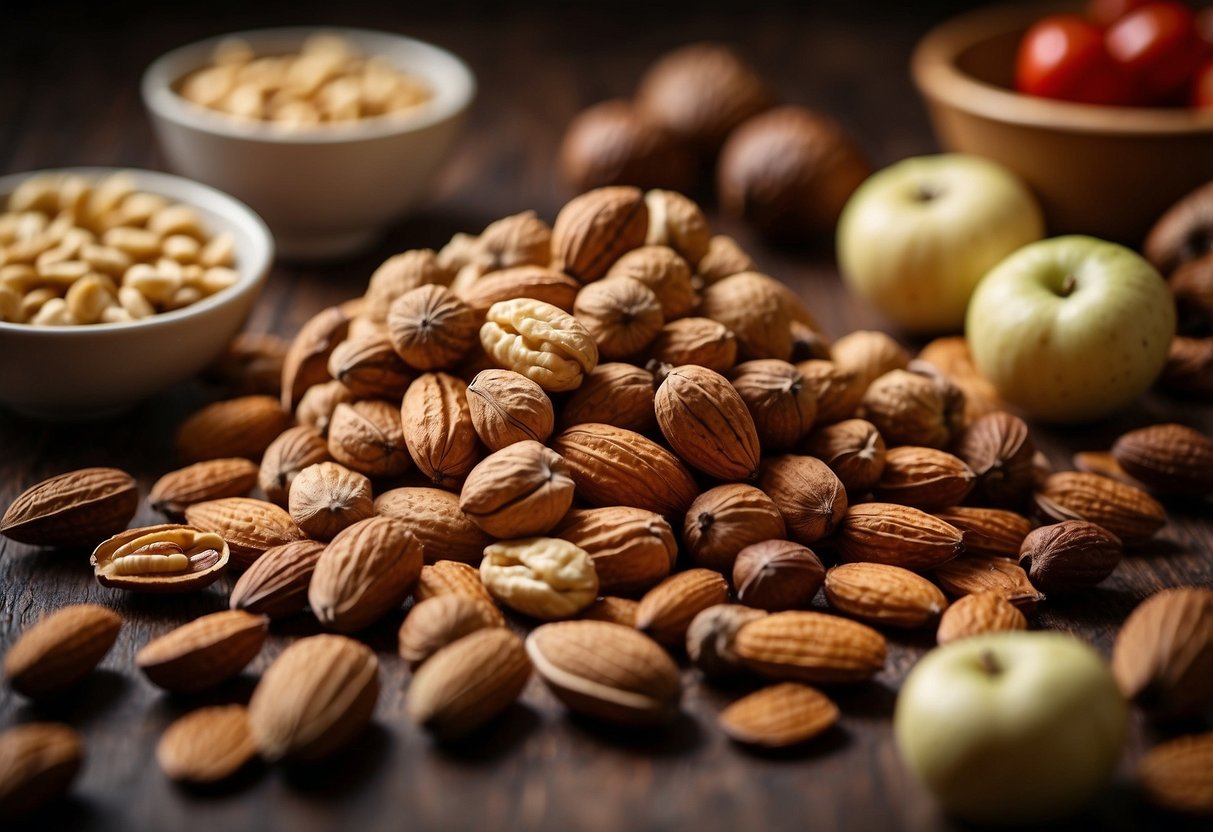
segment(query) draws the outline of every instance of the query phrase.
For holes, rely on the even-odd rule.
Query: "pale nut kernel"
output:
[[[504,369],[511,369],[531,379],[548,391],[562,391],[575,389],[598,362],[598,349],[592,337],[583,325],[570,315],[552,305],[524,298],[495,303],[490,307],[480,333],[481,343],[487,354]]]
[[[588,553],[568,541],[555,538],[525,538],[517,540],[499,542],[486,547],[480,570],[482,581],[495,599],[516,611],[534,618],[549,621],[570,618],[594,602],[598,592],[598,581],[593,562]]]

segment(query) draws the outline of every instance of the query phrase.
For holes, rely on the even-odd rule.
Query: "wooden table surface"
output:
[[[931,637],[893,635],[888,666],[873,683],[835,692],[844,714],[839,728],[797,753],[757,755],[729,743],[715,727],[714,716],[738,691],[708,689],[686,670],[683,715],[666,730],[629,733],[572,720],[534,679],[513,712],[464,748],[440,749],[403,717],[408,672],[394,654],[396,618],[364,635],[381,656],[383,688],[372,729],[330,765],[312,770],[255,770],[232,787],[208,794],[175,788],[158,771],[152,754],[160,733],[173,718],[200,703],[245,700],[259,674],[303,623],[276,627],[265,652],[237,682],[201,699],[166,696],[133,671],[133,655],[142,644],[187,619],[226,607],[226,580],[191,597],[143,597],[97,586],[83,551],[42,551],[0,539],[0,651],[48,610],[85,600],[110,605],[124,614],[128,624],[98,673],[60,702],[35,706],[7,689],[0,690],[0,728],[37,719],[62,719],[82,731],[89,749],[86,767],[71,796],[30,821],[30,828],[119,830],[534,829],[546,830],[955,829],[898,762],[889,721],[898,686]],[[180,43],[249,26],[300,23],[360,25],[398,31],[439,43],[466,58],[479,78],[480,90],[468,128],[423,210],[364,258],[327,267],[276,266],[247,328],[289,335],[317,309],[361,293],[370,272],[385,256],[410,247],[439,247],[456,231],[474,232],[499,216],[534,207],[550,221],[567,196],[551,165],[563,126],[578,108],[601,98],[627,94],[645,65],[663,50],[690,40],[713,37],[737,43],[772,77],[787,100],[825,109],[851,128],[877,165],[935,149],[924,114],[905,69],[912,44],[930,25],[963,3],[939,4],[912,13],[895,4],[778,8],[752,11],[651,9],[633,2],[590,13],[557,3],[505,11],[488,4],[465,4],[455,12],[407,9],[408,4],[303,5],[290,12],[228,4],[146,4],[26,7],[0,36],[0,173],[67,165],[164,167],[137,94],[138,74],[153,57]],[[46,476],[85,465],[114,465],[135,473],[144,489],[175,464],[170,445],[176,424],[217,393],[194,381],[171,390],[110,421],[72,425],[42,424],[0,412],[0,507]],[[1213,528],[1206,505],[1173,507],[1172,521],[1155,542],[1132,554],[1099,589],[1044,606],[1033,624],[1079,632],[1107,654],[1119,622],[1140,599],[1166,585],[1213,585]],[[776,251],[715,216],[715,226],[739,237],[764,269],[795,287],[833,335],[882,324],[879,317],[843,291],[827,248]],[[1136,719],[1117,784],[1068,828],[1168,829],[1199,825],[1147,809],[1127,784],[1133,762],[1161,735]],[[1123,429],[1169,418],[1213,429],[1209,410],[1151,398],[1107,424],[1076,431],[1034,430],[1038,442],[1062,465],[1074,450],[1105,447]],[[160,521],[145,505],[136,523]]]

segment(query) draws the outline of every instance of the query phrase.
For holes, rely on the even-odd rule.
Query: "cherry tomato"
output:
[[[1098,25],[1105,27],[1109,26],[1130,12],[1150,2],[1150,0],[1090,0],[1087,5],[1086,16]]]
[[[1108,29],[1106,36],[1107,51],[1115,62],[1132,78],[1149,103],[1161,103],[1172,99],[1184,90],[1204,56],[1205,46],[1197,33],[1193,11],[1178,2],[1155,2],[1141,7],[1131,12]]]
[[[1193,107],[1202,108],[1213,108],[1213,60],[1208,60],[1197,73],[1194,81],[1190,103]]]
[[[1029,29],[1020,44],[1017,61],[1016,86],[1019,91],[1032,95],[1064,100],[1096,104],[1130,104],[1134,97],[1131,84],[1106,52],[1102,29],[1078,15],[1056,15],[1041,20]]]
[[[1213,6],[1202,10],[1196,13],[1196,27],[1199,34],[1208,45],[1211,50],[1213,50]]]

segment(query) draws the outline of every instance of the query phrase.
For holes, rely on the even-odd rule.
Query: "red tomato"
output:
[[[1115,62],[1131,77],[1149,102],[1165,102],[1184,90],[1204,56],[1205,46],[1197,33],[1193,11],[1178,2],[1154,2],[1133,11],[1113,25],[1106,33],[1107,50]]]
[[[1137,8],[1147,4],[1151,0],[1090,0],[1087,5],[1087,17],[1100,26],[1107,27]]]
[[[1198,32],[1211,49],[1213,49],[1213,6],[1202,10],[1196,13],[1196,27]]]
[[[1197,74],[1193,85],[1190,103],[1193,107],[1202,108],[1213,108],[1213,59],[1204,64]]]
[[[1019,91],[1035,96],[1095,104],[1124,104],[1133,101],[1132,89],[1123,73],[1107,54],[1102,29],[1078,15],[1056,15],[1041,20],[1029,29],[1020,44],[1017,61],[1016,86]]]

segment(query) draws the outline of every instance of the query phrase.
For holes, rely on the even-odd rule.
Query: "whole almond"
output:
[[[373,517],[350,526],[334,537],[317,561],[308,589],[308,601],[314,615],[325,626],[340,632],[354,632],[364,628],[402,604],[418,577],[423,564],[421,544],[402,522],[386,517]]]
[[[396,352],[385,332],[376,331],[355,335],[352,328],[350,337],[336,346],[329,357],[328,370],[333,379],[339,381],[358,399],[374,399],[397,400],[402,396],[415,377],[415,373]]]
[[[326,545],[312,540],[300,540],[267,549],[238,579],[232,589],[229,600],[229,607],[257,615],[263,615],[273,620],[289,617],[303,611],[307,605],[307,591],[315,565]]]
[[[501,714],[517,699],[530,676],[531,664],[521,638],[504,628],[490,628],[476,631],[441,648],[415,672],[408,691],[407,708],[412,720],[445,741],[466,736]]]
[[[685,467],[675,456],[651,440],[637,433],[603,424],[587,423],[568,428],[554,439],[551,447],[565,459],[580,496],[594,506],[624,505],[645,509],[664,515],[683,515],[700,491]]]
[[[493,452],[516,442],[527,440],[545,442],[552,433],[554,425],[554,413],[551,400],[538,384],[522,375],[509,370],[491,369],[479,372],[466,389],[466,399],[473,426],[480,440]]]
[[[937,631],[937,642],[941,645],[982,633],[1018,630],[1026,630],[1028,626],[1024,614],[1000,593],[992,591],[982,591],[961,597],[947,608],[940,619]]]
[[[884,665],[887,647],[884,637],[870,627],[841,617],[812,612],[789,611],[771,614],[742,625],[735,639],[734,648],[742,663],[751,670],[771,679],[817,683],[836,683],[864,681],[875,675]]]
[[[199,785],[218,783],[232,777],[256,757],[257,751],[251,735],[247,709],[242,705],[224,705],[200,708],[189,712],[174,721],[162,734],[156,749],[157,762],[167,777],[178,782]]]
[[[695,616],[708,607],[725,602],[728,596],[728,584],[719,573],[705,569],[689,569],[667,578],[644,595],[637,610],[636,628],[665,646],[678,647],[685,643],[687,629]]]
[[[813,551],[792,541],[772,539],[747,546],[740,551],[732,570],[733,585],[739,602],[748,606],[773,611],[807,607],[820,588],[825,576],[825,568]]]
[[[1143,543],[1155,534],[1166,522],[1166,510],[1143,490],[1098,475],[1081,472],[1060,472],[1050,475],[1032,495],[1035,511],[1042,520],[1054,523],[1066,520],[1086,520],[1100,525],[1121,539],[1127,547]]]
[[[677,558],[678,546],[671,526],[662,516],[647,510],[619,506],[593,509],[573,509],[565,517],[555,531],[555,535],[572,543],[587,552],[593,563],[601,592],[638,592],[647,590],[669,575]]]
[[[1112,671],[1123,694],[1151,714],[1163,717],[1197,716],[1205,712],[1213,698],[1213,589],[1186,587],[1159,591],[1141,603],[1127,618],[1117,636],[1112,655]]]
[[[75,730],[64,724],[40,722],[19,725],[0,732],[0,819],[12,820],[31,813],[65,794],[73,783],[82,765],[84,753],[82,740]]]
[[[886,503],[865,503],[849,507],[835,541],[843,561],[885,563],[913,570],[928,570],[943,565],[959,555],[963,547],[961,532],[947,523],[916,508]]]
[[[837,722],[840,714],[838,707],[821,692],[809,686],[792,682],[785,682],[758,690],[734,702],[720,713],[718,720],[721,728],[731,739],[742,743],[769,748],[781,748],[803,743],[821,734]]]
[[[288,500],[289,512],[296,525],[310,538],[323,541],[330,540],[343,529],[374,514],[371,483],[365,476],[333,462],[324,462],[303,469],[292,482]]]
[[[1001,509],[961,506],[954,506],[938,512],[934,515],[961,531],[963,536],[965,554],[996,555],[1011,558],[1018,558],[1021,545],[1032,528],[1031,523],[1026,517],[1015,512]]]
[[[190,465],[164,475],[156,481],[148,495],[148,501],[154,509],[175,518],[182,518],[186,506],[199,502],[228,497],[246,496],[257,484],[260,467],[255,463],[242,457],[233,457],[208,460]]]
[[[1149,750],[1138,765],[1137,778],[1139,787],[1150,802],[1165,809],[1196,815],[1213,816],[1213,731],[1180,737],[1163,743]]]
[[[214,687],[239,673],[260,651],[266,638],[268,621],[266,617],[238,610],[228,610],[207,615],[189,622],[146,644],[135,656],[136,664],[155,685],[175,693],[193,693]]]
[[[488,456],[473,468],[464,482],[459,499],[459,508],[486,533],[501,539],[517,538],[543,534],[551,530],[567,512],[572,504],[575,488],[569,465],[560,454],[532,439],[512,444]]]
[[[494,539],[484,531],[459,507],[459,495],[439,489],[422,487],[404,487],[383,492],[375,500],[375,510],[377,514],[403,521],[422,544],[425,561],[430,564],[443,560],[455,560],[478,565],[485,549]]]
[[[1073,465],[1076,470],[1111,478],[1138,488],[1145,488],[1143,483],[1130,475],[1125,470],[1110,451],[1079,451],[1072,455],[1071,460]]]
[[[346,338],[349,326],[349,317],[341,307],[329,307],[316,314],[301,327],[291,343],[283,363],[282,388],[282,408],[292,412],[309,387],[329,381],[327,366],[329,357],[335,346]]]
[[[783,516],[790,536],[799,543],[810,545],[834,532],[842,521],[848,510],[846,490],[839,479],[824,462],[813,457],[794,455],[782,455],[764,459],[759,484],[776,505]]]
[[[975,475],[959,457],[936,449],[906,445],[890,449],[879,480],[875,487],[875,498],[882,501],[912,506],[927,511],[936,511],[960,503],[974,489]]]
[[[809,438],[804,447],[807,453],[820,459],[831,469],[843,484],[848,494],[858,497],[864,495],[876,485],[884,469],[887,453],[884,441],[876,427],[866,420],[858,419],[845,419],[817,430]]]
[[[0,521],[0,533],[12,540],[37,546],[69,547],[74,546],[92,546],[98,541],[123,530],[134,515],[138,505],[138,489],[134,478],[125,472],[114,468],[85,468],[49,478],[25,490],[11,503]]]
[[[1156,425],[1128,432],[1117,439],[1111,450],[1116,459],[1127,472],[1150,488],[1161,492],[1203,497],[1213,492],[1213,441],[1200,432],[1183,425],[1171,423]]]
[[[422,568],[414,593],[415,600],[419,603],[431,598],[451,594],[464,596],[480,604],[495,626],[505,626],[505,620],[494,599],[482,582],[479,570],[465,563],[449,560],[440,560]]]
[[[459,290],[459,294],[472,309],[477,321],[483,321],[488,310],[495,303],[524,297],[550,304],[570,314],[581,285],[576,279],[549,268],[531,265],[504,269],[487,274],[467,287]]]
[[[736,336],[725,324],[705,317],[686,317],[666,323],[650,345],[649,356],[653,361],[674,366],[689,365],[701,366],[719,373],[726,373],[736,364],[738,352]]]
[[[417,378],[404,394],[401,411],[405,442],[416,467],[439,487],[449,487],[461,481],[475,465],[479,454],[477,436],[472,420],[467,397],[467,385],[461,380],[445,373],[426,373]]]
[[[184,462],[196,462],[211,459],[231,457],[246,457],[254,460],[259,459],[269,445],[290,423],[290,415],[273,396],[253,395],[213,403],[195,412],[177,429],[176,442],[177,454]]]
[[[959,433],[953,450],[972,470],[977,478],[975,495],[984,501],[999,506],[1011,507],[1021,504],[1031,490],[1033,482],[1033,460],[1036,450],[1026,424],[1021,418],[1002,411],[997,411],[976,419]]]
[[[545,624],[533,630],[526,640],[526,648],[536,671],[551,691],[572,711],[595,719],[622,724],[646,724],[668,720],[675,714],[681,693],[678,667],[660,645],[637,630],[608,622],[579,620]]]
[[[4,662],[4,673],[13,689],[31,698],[38,698],[60,692],[80,682],[92,672],[112,647],[124,622],[120,615],[106,607],[93,604],[80,604],[61,608],[24,631],[8,650]]]
[[[1045,597],[1030,581],[1024,569],[1014,562],[1002,557],[979,555],[965,555],[935,568],[932,572],[932,578],[949,594],[958,597],[985,591],[996,592],[1023,611],[1031,612]]]
[[[246,569],[269,548],[302,539],[306,536],[294,522],[287,511],[273,504],[251,498],[234,497],[194,504],[186,508],[186,522],[201,530],[217,533],[227,542],[231,550],[232,566],[238,569]]]
[[[593,422],[598,423],[605,422],[616,427],[644,434],[657,430],[654,405],[655,387],[653,374],[644,368],[622,363],[612,362],[598,365],[585,378],[581,386],[569,396],[559,414],[560,425],[564,427]]]
[[[362,731],[371,718],[379,692],[378,661],[371,650],[357,641],[334,635],[318,635],[295,641],[284,650],[262,676],[249,703],[248,718],[253,740],[261,756],[271,763],[281,759],[316,760],[336,751]]]
[[[295,477],[305,468],[331,459],[326,440],[316,428],[305,425],[300,425],[288,429],[278,436],[266,450],[262,458],[257,481],[269,501],[284,508],[288,505],[290,487]]]
[[[338,404],[329,428],[328,447],[332,458],[350,468],[371,477],[384,477],[397,476],[408,470],[412,461],[407,448],[399,409],[382,400],[363,400],[348,404]]]
[[[947,601],[942,591],[928,580],[906,569],[886,564],[858,562],[834,566],[825,574],[824,587],[826,597],[831,607],[842,613],[874,625],[913,629],[925,626],[937,620],[947,606]]]
[[[496,625],[483,604],[467,596],[455,594],[448,594],[429,598],[414,605],[398,632],[398,654],[415,668],[424,662],[441,648],[473,632]]]
[[[607,187],[590,191],[569,201],[560,211],[553,226],[551,242],[553,265],[584,283],[600,279],[622,254],[643,245],[647,233],[648,212],[641,190],[631,187]]]
[[[860,404],[867,386],[866,378],[860,375],[857,371],[843,368],[831,360],[809,359],[795,364],[806,386],[813,391],[817,406],[816,425],[826,425],[852,418]]]
[[[691,661],[708,679],[723,680],[737,676],[743,672],[744,668],[734,650],[734,641],[737,633],[744,624],[766,615],[765,611],[738,604],[726,604],[713,605],[696,615],[687,631],[686,650]]]
[[[801,440],[811,429],[817,413],[816,395],[812,387],[806,384],[799,370],[793,365],[785,361],[768,359],[744,362],[735,367],[729,374],[729,379],[743,400],[753,419],[761,446],[766,450],[789,449]]]
[[[1057,524],[1038,528],[1025,537],[1019,555],[1019,565],[1027,572],[1032,584],[1047,593],[1059,593],[1096,585],[1109,576],[1120,562],[1123,552],[1120,540],[1101,526],[1085,521],[1065,521]]]
[[[696,365],[687,365],[669,370],[656,392],[655,409],[658,425],[669,444],[683,461],[712,477],[727,481],[752,479],[757,475],[760,451],[757,433],[746,405],[737,392],[722,375]]]
[[[766,540],[786,538],[786,527],[779,509],[766,493],[756,487],[739,483],[716,486],[697,497],[688,510],[683,525],[683,542],[695,564],[727,574],[731,572],[738,553],[748,546]]]

